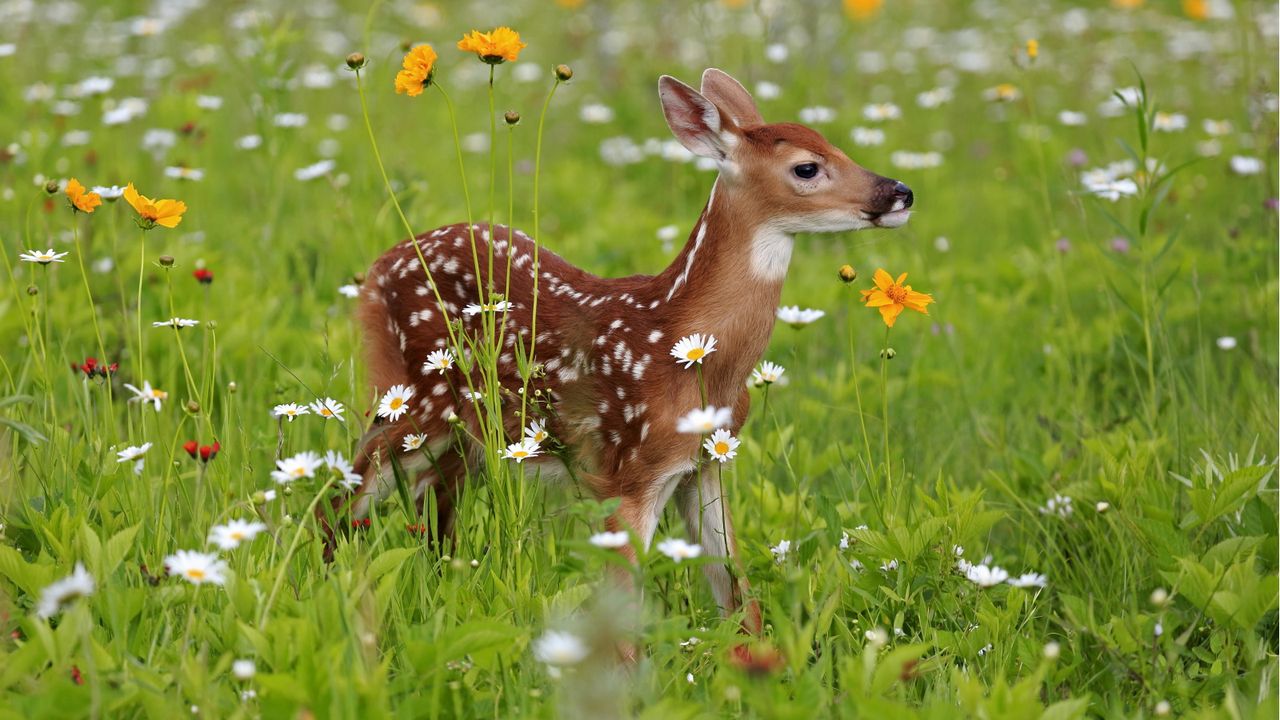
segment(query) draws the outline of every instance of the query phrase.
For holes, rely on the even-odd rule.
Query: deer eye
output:
[[[798,177],[802,179],[812,179],[818,174],[818,164],[811,162],[796,165],[793,169],[793,173]]]

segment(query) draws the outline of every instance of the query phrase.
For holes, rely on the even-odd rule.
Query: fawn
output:
[[[367,345],[369,380],[377,393],[399,384],[413,388],[406,415],[391,423],[376,421],[358,449],[355,469],[364,479],[354,496],[334,501],[361,516],[371,499],[385,497],[395,486],[393,466],[416,481],[415,493],[434,492],[440,528],[448,528],[467,459],[474,466],[477,447],[461,447],[450,420],[479,436],[475,404],[458,393],[466,381],[458,367],[424,366],[429,354],[447,350],[457,353],[440,302],[467,334],[479,333],[486,312],[459,313],[489,288],[503,295],[503,308],[487,317],[503,332],[497,370],[505,407],[521,407],[518,353],[534,344],[539,369],[530,380],[526,399],[536,391],[549,403],[530,403],[530,412],[565,451],[524,460],[525,473],[562,474],[568,461],[576,478],[598,498],[620,498],[620,506],[607,523],[610,530],[629,530],[648,547],[665,504],[675,495],[692,540],[722,562],[704,566],[718,607],[728,616],[742,609],[748,585],[738,574],[733,528],[716,473],[697,473],[702,436],[677,433],[677,417],[705,405],[733,408],[730,429],[736,434],[749,413],[746,380],[767,347],[796,233],[899,227],[907,222],[914,195],[906,185],[865,170],[814,131],[798,124],[766,124],[748,92],[725,72],[710,68],[703,74],[700,92],[667,75],[659,80],[659,97],[669,128],[687,150],[719,163],[719,176],[684,248],[667,269],[655,276],[595,277],[542,248],[535,264],[533,240],[507,227],[463,224],[442,227],[396,245],[373,264],[361,289],[359,315]],[[696,372],[677,365],[669,351],[677,340],[694,332],[715,335],[718,351],[703,363],[704,403]],[[523,430],[518,411],[503,412],[506,437],[520,439]],[[760,630],[760,610],[748,599],[742,623],[750,633]],[[421,450],[403,452],[400,443],[410,433],[428,436]],[[619,550],[634,562],[636,552],[629,545]]]

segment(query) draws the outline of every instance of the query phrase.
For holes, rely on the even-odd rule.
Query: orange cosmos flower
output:
[[[887,327],[893,327],[898,316],[905,307],[924,314],[928,314],[926,306],[934,302],[931,295],[914,291],[910,286],[902,284],[907,276],[907,272],[900,275],[896,281],[884,269],[877,269],[874,275],[875,289],[861,291],[864,304],[870,308],[878,308]]]
[[[434,65],[437,59],[437,54],[429,44],[424,44],[413,48],[404,57],[402,64],[403,68],[397,75],[395,79],[395,89],[397,94],[406,94],[412,97],[420,95],[425,87],[431,83],[434,72]]]
[[[137,222],[144,229],[150,229],[158,225],[168,228],[174,228],[181,222],[183,213],[187,210],[186,204],[181,201],[170,199],[163,199],[155,200],[139,194],[132,183],[128,183],[123,196],[139,215]]]
[[[458,50],[476,53],[482,61],[491,64],[499,64],[505,61],[516,61],[519,53],[528,44],[521,42],[518,32],[504,26],[496,28],[488,33],[484,33],[474,30],[462,38],[457,45]]]
[[[88,213],[92,213],[96,207],[102,204],[101,196],[97,193],[89,192],[76,178],[69,178],[65,190],[73,210]]]

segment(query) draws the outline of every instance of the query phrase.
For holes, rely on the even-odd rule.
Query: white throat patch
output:
[[[751,267],[754,274],[760,279],[770,281],[779,281],[786,277],[793,249],[794,237],[774,227],[766,225],[759,228],[753,236],[751,246]]]

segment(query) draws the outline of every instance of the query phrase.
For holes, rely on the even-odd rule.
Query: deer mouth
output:
[[[868,213],[866,218],[873,226],[883,228],[897,228],[906,224],[910,218],[911,212],[910,208],[904,207],[898,209],[876,213]]]

